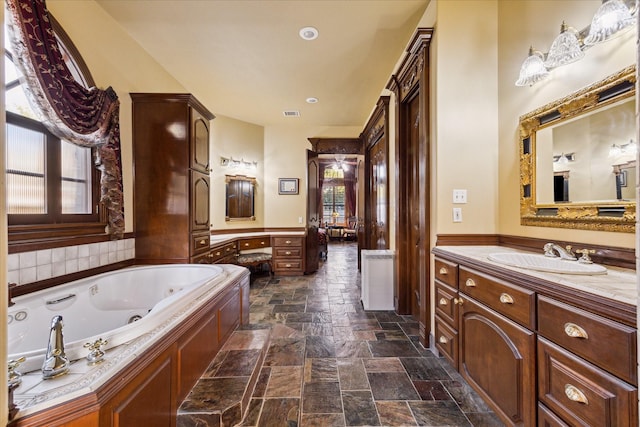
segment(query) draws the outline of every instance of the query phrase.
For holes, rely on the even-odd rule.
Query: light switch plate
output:
[[[460,204],[467,203],[467,190],[465,189],[454,189],[453,192],[453,203],[456,204]]]
[[[453,208],[453,222],[462,222],[462,208]]]

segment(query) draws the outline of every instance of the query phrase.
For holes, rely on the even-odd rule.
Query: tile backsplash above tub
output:
[[[7,279],[9,283],[25,284],[99,267],[135,258],[135,238],[87,244],[25,252],[8,255],[7,270]]]

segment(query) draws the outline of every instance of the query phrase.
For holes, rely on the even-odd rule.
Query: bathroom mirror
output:
[[[635,198],[636,152],[637,148],[635,106],[635,66],[630,66],[616,74],[520,117],[520,179],[521,223],[525,225],[606,231],[635,232],[636,202]]]
[[[254,178],[241,175],[233,175],[235,176],[226,175],[226,206],[225,221],[255,220],[254,201],[254,190],[256,183],[256,179]]]

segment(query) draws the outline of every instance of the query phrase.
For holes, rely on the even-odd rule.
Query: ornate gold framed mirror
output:
[[[520,206],[521,225],[593,230],[598,231],[635,232],[636,204],[635,189],[637,138],[635,107],[636,78],[634,65],[596,83],[520,117]]]

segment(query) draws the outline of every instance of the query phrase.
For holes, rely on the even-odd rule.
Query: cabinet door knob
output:
[[[506,293],[502,293],[499,298],[501,303],[506,304],[513,304],[514,302],[514,301],[513,297]]]
[[[455,304],[459,305],[463,305],[463,301],[462,298],[454,298],[454,300],[453,300]]]
[[[588,339],[588,334],[583,328],[576,324],[568,322],[564,324],[564,330],[565,332],[569,337],[578,338]]]
[[[444,336],[440,336],[439,338],[439,342],[442,344],[444,344],[448,343],[448,339]]]
[[[476,283],[475,282],[472,278],[468,278],[465,283],[465,286],[470,287],[476,287]]]
[[[448,305],[447,304],[447,301],[444,297],[439,300],[439,305],[444,306]]]
[[[587,405],[589,404],[588,399],[582,391],[576,387],[570,384],[565,384],[565,388],[564,390],[567,397],[572,401],[580,403]]]
[[[444,266],[439,269],[439,273],[442,275],[447,275],[448,273],[448,269]]]

